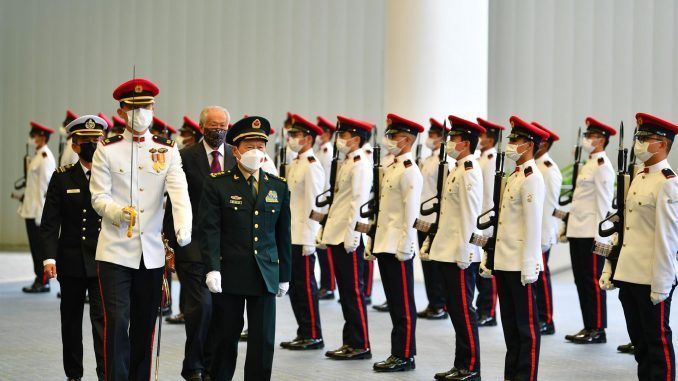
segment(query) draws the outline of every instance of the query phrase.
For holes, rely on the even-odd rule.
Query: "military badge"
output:
[[[261,123],[259,119],[255,119],[252,123],[252,127],[255,128],[259,128],[261,127]]]
[[[88,129],[95,129],[96,127],[96,125],[93,119],[88,119],[85,124],[85,128]]]
[[[527,201],[531,203],[533,200],[533,194],[528,194],[527,197]]]
[[[276,191],[274,190],[269,190],[269,191],[265,198],[265,202],[270,203],[278,203],[278,196]]]
[[[134,90],[136,94],[137,93],[141,93],[143,91],[143,87],[141,85],[137,85]]]
[[[241,196],[235,195],[231,195],[229,201],[230,205],[231,204],[239,205],[243,203],[242,198]]]

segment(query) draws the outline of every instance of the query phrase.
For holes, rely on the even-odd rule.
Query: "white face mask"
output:
[[[153,110],[143,108],[139,108],[134,110],[130,110],[126,112],[128,117],[128,125],[131,125],[136,132],[141,132],[149,128],[152,122],[153,116]]]
[[[297,153],[301,150],[302,147],[301,138],[292,139],[294,138],[288,138],[287,145],[288,149],[289,149],[294,152]]]
[[[518,147],[528,143],[518,144],[513,144],[509,143],[506,147],[505,153],[508,158],[513,161],[517,161],[520,159],[524,152],[523,153],[519,153],[518,151]]]
[[[451,157],[455,159],[457,159],[461,153],[460,151],[456,150],[457,146],[463,142],[458,142],[448,141],[446,144],[445,150],[447,154]]]
[[[588,153],[592,152],[595,148],[593,145],[592,140],[588,138],[584,138],[582,142],[582,149],[587,153]]]
[[[398,156],[402,150],[402,148],[397,145],[403,140],[397,140],[386,138],[384,140],[385,149],[386,148],[388,152],[395,156]]]
[[[336,142],[337,150],[342,153],[345,154],[347,154],[348,153],[350,149],[347,144],[349,142],[345,139],[341,138],[337,138]]]
[[[656,153],[651,153],[648,149],[651,143],[647,141],[643,143],[639,141],[636,141],[634,147],[634,153],[637,159],[641,161],[642,162],[644,162],[648,160],[653,157]]]
[[[429,137],[429,138],[426,139],[424,144],[428,149],[433,150],[435,149],[435,146],[438,142],[439,144],[439,139],[434,139]]]
[[[256,149],[252,149],[240,154],[240,158],[238,158],[239,163],[247,170],[251,173],[253,173],[259,170],[263,164],[265,160],[265,154],[263,151]]]

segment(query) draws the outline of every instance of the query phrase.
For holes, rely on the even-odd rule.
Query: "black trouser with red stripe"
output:
[[[542,253],[544,269],[535,285],[535,289],[540,322],[543,322],[547,324],[553,324],[553,299],[551,278],[550,271],[548,264],[548,260],[550,255],[550,249]]]
[[[416,356],[416,343],[415,336],[417,315],[413,290],[413,259],[405,261],[400,261],[391,253],[379,253],[375,255],[378,261],[380,273],[393,326],[391,333],[391,354],[401,358],[409,358]]]
[[[325,290],[334,291],[336,287],[335,279],[334,266],[331,258],[332,256],[331,249],[322,249],[318,248],[317,251],[318,262],[320,269],[320,288]]]
[[[481,277],[479,274],[476,274],[476,286],[478,290],[478,295],[476,301],[476,307],[479,316],[484,317],[482,316],[496,317],[497,293],[497,285],[495,277],[489,279]]]
[[[104,371],[106,381],[150,380],[155,327],[161,298],[162,280],[164,268],[146,269],[142,258],[139,270],[107,262],[97,261],[99,280],[99,285],[104,313]]]
[[[437,310],[443,308],[445,304],[442,285],[442,277],[438,265],[432,261],[421,261],[422,268],[427,299],[428,299],[428,307]],[[422,232],[418,232],[418,236],[419,246],[421,247],[428,234]],[[474,291],[473,289],[471,294],[472,296]]]
[[[624,312],[628,332],[634,347],[634,355],[638,365],[637,375],[640,381],[649,380],[674,381],[676,376],[674,349],[672,339],[672,331],[669,325],[672,295],[676,285],[674,285],[667,299],[661,303],[655,305],[650,301],[651,286],[616,281],[615,283],[619,288],[619,296]]]
[[[305,339],[317,339],[322,338],[318,301],[318,290],[314,272],[315,264],[315,255],[302,256],[302,245],[292,245],[292,272],[289,293],[290,300],[292,307],[298,326],[297,333],[297,337]]]
[[[370,348],[368,329],[368,324],[365,299],[362,281],[363,275],[364,258],[355,252],[351,253],[347,253],[342,244],[328,246],[332,252],[332,256],[343,315],[345,321],[343,329],[343,344],[356,349],[365,349]]]
[[[475,280],[479,265],[473,262],[469,268],[461,270],[456,263],[436,262],[430,261],[439,267],[445,293],[446,306],[455,331],[455,353],[454,368],[480,372],[480,353],[476,310],[473,306],[473,299],[475,288]]]
[[[501,313],[501,320],[507,351],[505,359],[504,379],[515,381],[532,381],[537,380],[540,346],[540,335],[537,304],[533,284],[529,284],[524,287],[521,283],[521,271],[494,271],[497,282]]]
[[[571,263],[583,318],[584,328],[588,330],[595,329],[603,329],[607,327],[606,292],[600,289],[598,281],[602,273],[604,265],[604,258],[592,252],[594,243],[594,238],[569,238]]]

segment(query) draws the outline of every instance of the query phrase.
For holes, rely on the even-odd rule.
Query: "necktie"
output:
[[[220,152],[215,150],[211,152],[213,158],[210,169],[211,173],[214,173],[222,171],[221,165],[219,160],[220,154],[221,156]]]
[[[253,197],[255,200],[257,197],[257,190],[255,186],[256,179],[255,179],[253,175],[248,179],[248,181],[250,186],[250,190]]]

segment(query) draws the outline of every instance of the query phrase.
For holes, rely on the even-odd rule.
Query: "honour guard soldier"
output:
[[[675,137],[678,132],[678,125],[649,114],[639,112],[636,116],[638,127],[634,149],[635,157],[645,164],[633,180],[627,194],[625,206],[625,222],[623,242],[615,272],[607,260],[600,281],[601,288],[608,289],[619,287],[619,296],[624,312],[628,332],[633,345],[635,358],[638,364],[637,375],[639,380],[675,380],[675,358],[670,321],[672,295],[676,286],[678,264],[675,257],[678,252],[678,178],[668,163],[667,158]]]
[[[183,148],[189,147],[201,141],[203,134],[199,124],[194,121],[188,116],[184,116],[182,126],[179,131],[180,135],[179,139],[177,141],[180,150]]]
[[[516,162],[516,169],[508,178],[502,197],[495,250],[494,271],[490,270],[485,266],[486,257],[481,264],[480,276],[491,276],[493,272],[497,282],[503,329],[507,350],[505,359],[504,380],[537,380],[540,345],[540,335],[537,306],[533,283],[537,281],[543,267],[541,251],[541,229],[531,229],[541,226],[544,197],[544,181],[533,158],[541,141],[548,138],[547,133],[513,115],[510,119],[512,129],[506,149],[506,156],[511,160]]]
[[[126,121],[118,116],[114,115],[113,117],[112,115],[113,126],[107,137],[110,137],[116,135],[121,135],[125,131],[126,125]]]
[[[80,117],[70,109],[66,111],[66,116],[64,120],[60,129],[59,165],[63,166],[76,163],[79,159],[78,155],[74,151],[72,147],[72,142],[71,137],[67,137],[66,142],[62,144],[62,137],[68,135],[66,128],[66,126],[74,120]]]
[[[41,228],[41,235],[44,246],[44,274],[47,279],[56,277],[60,283],[61,293],[60,307],[64,370],[69,380],[80,380],[83,376],[82,319],[86,295],[89,294],[89,310],[96,363],[96,372],[99,380],[104,380],[103,339],[104,320],[95,262],[95,255],[102,219],[92,208],[89,184],[93,155],[108,125],[105,119],[92,115],[86,115],[73,120],[66,127],[73,151],[81,158],[77,163],[58,168],[51,178],[46,196]]]
[[[544,179],[545,187],[545,195],[542,219],[541,249],[544,268],[535,287],[537,303],[539,311],[540,329],[542,335],[551,335],[555,333],[555,327],[553,321],[553,299],[551,277],[548,261],[551,248],[556,244],[559,228],[559,219],[552,214],[559,207],[558,203],[562,182],[562,176],[559,168],[548,153],[554,142],[559,141],[559,135],[536,122],[531,123],[549,134],[548,138],[541,141],[535,160],[538,168]]]
[[[366,223],[368,219],[360,217],[360,207],[368,201],[372,179],[372,171],[362,147],[369,138],[374,125],[364,121],[338,116],[339,125],[336,140],[337,150],[346,156],[337,171],[335,188],[332,190],[333,202],[328,212],[326,224],[318,233],[317,242],[326,245],[331,252],[344,320],[342,346],[337,349],[326,352],[327,357],[338,360],[370,359],[372,357],[369,338],[366,305],[364,293],[363,278],[364,258],[356,252],[361,240],[361,233],[354,230],[357,222]]]
[[[176,133],[176,129],[164,121],[157,117],[153,115],[153,121],[149,131],[154,135],[168,139],[172,140],[172,135]]]
[[[261,170],[270,127],[269,121],[261,117],[251,116],[238,121],[228,130],[226,141],[231,147],[238,164],[223,172],[213,173],[206,179],[201,199],[198,225],[201,239],[201,250],[207,273],[206,284],[213,295],[213,313],[210,334],[215,336],[210,374],[213,380],[231,380],[235,371],[238,348],[237,344],[244,324],[243,315],[246,302],[248,326],[247,357],[245,361],[245,380],[270,380],[271,376],[275,338],[276,296],[281,297],[288,291],[291,274],[291,247],[289,191],[285,180]]]
[[[106,115],[100,112],[100,113],[97,114],[98,117],[102,119],[106,122],[106,127],[104,131],[103,132],[103,137],[107,137],[108,134],[113,127],[114,124],[113,123]]]
[[[161,235],[163,216],[164,192],[168,193],[172,201],[175,230],[180,247],[190,243],[192,215],[185,175],[182,169],[181,158],[173,141],[153,135],[148,130],[152,121],[155,98],[159,91],[155,84],[145,79],[137,78],[123,83],[114,90],[113,98],[121,103],[117,114],[127,122],[125,133],[104,140],[94,154],[90,186],[94,210],[102,217],[102,228],[97,247],[96,256],[104,314],[104,364],[106,380],[148,380],[150,376],[154,328],[160,305],[165,261],[165,252]]]
[[[325,189],[325,175],[321,163],[315,158],[312,147],[316,137],[323,133],[321,128],[300,116],[295,114],[292,119],[292,125],[287,136],[288,148],[299,155],[289,164],[287,180],[290,192],[292,248],[292,278],[289,293],[293,311],[298,324],[297,335],[294,340],[280,343],[283,348],[294,350],[320,349],[324,347],[318,304],[318,289],[315,277],[315,238],[320,228],[320,224],[309,217],[312,211],[319,211],[315,204],[316,198]]]
[[[375,363],[373,369],[379,372],[390,372],[415,369],[416,342],[415,338],[416,320],[416,307],[414,299],[413,274],[413,257],[418,251],[417,231],[413,227],[416,219],[419,215],[421,193],[423,181],[419,168],[415,164],[411,149],[418,134],[424,131],[423,126],[394,114],[388,114],[385,144],[387,151],[394,156],[393,162],[385,171],[381,187],[378,215],[379,219],[375,235],[373,248],[369,252],[377,258],[393,327],[391,335],[391,354],[386,360]]]
[[[267,152],[265,152],[264,159],[261,169],[266,172],[274,175],[277,176],[279,175],[278,169],[276,166],[274,161]],[[275,130],[271,127],[269,133],[269,137],[274,135],[275,134]]]
[[[18,213],[25,221],[30,250],[33,262],[35,278],[31,286],[23,287],[22,291],[28,293],[50,292],[50,286],[43,278],[42,260],[44,256],[43,242],[40,237],[39,230],[42,219],[42,214],[49,182],[56,166],[54,157],[47,144],[51,135],[55,131],[39,123],[31,121],[29,134],[28,145],[35,149],[35,153],[29,160],[26,167],[26,189]]]
[[[604,150],[611,136],[617,134],[615,129],[588,116],[586,120],[587,129],[582,142],[582,149],[589,159],[579,172],[566,228],[566,233],[570,246],[570,254],[573,273],[584,324],[584,328],[574,335],[565,335],[566,339],[577,344],[606,343],[605,329],[607,324],[606,293],[599,288],[598,280],[603,270],[604,262],[599,256],[593,253],[594,240],[605,244],[610,240],[599,236],[597,227],[611,209],[615,182],[615,172]]]
[[[456,160],[456,167],[447,177],[440,203],[440,216],[437,232],[430,244],[429,258],[432,263],[438,266],[442,279],[446,305],[455,331],[455,356],[453,368],[446,372],[435,374],[435,380],[480,380],[480,352],[478,334],[477,314],[473,304],[476,276],[481,258],[480,248],[470,242],[474,233],[481,233],[476,227],[477,217],[481,212],[483,200],[483,183],[482,172],[473,153],[477,146],[480,134],[485,133],[484,128],[472,122],[453,116],[448,116],[451,123],[450,139],[446,145],[446,153]],[[430,242],[426,242],[422,251],[423,257]]]
[[[315,155],[319,161],[323,168],[325,176],[325,184],[323,189],[330,189],[330,181],[331,165],[334,154],[334,148],[332,140],[337,126],[322,116],[317,116],[317,125],[324,131],[316,139],[319,145]],[[324,300],[335,299],[334,291],[336,287],[334,270],[331,258],[332,254],[330,249],[318,247],[316,250],[320,269],[320,282],[319,299]],[[322,211],[327,214],[327,209]]]
[[[497,150],[496,145],[499,139],[499,135],[505,130],[504,126],[485,120],[481,118],[477,118],[478,125],[484,127],[486,132],[480,135],[479,146],[481,154],[478,160],[483,176],[483,204],[481,210],[485,212],[493,208],[494,178],[496,170]],[[496,312],[497,298],[497,289],[496,278],[486,278],[478,276],[476,280],[476,285],[478,292],[478,296],[476,302],[476,308],[478,312],[478,325],[482,327],[485,326],[497,326]],[[492,228],[489,228],[485,234],[493,234]]]
[[[425,145],[432,152],[430,156],[423,160],[420,165],[423,182],[421,201],[429,200],[437,194],[437,185],[439,161],[439,157],[438,152],[441,145],[446,143],[442,141],[444,125],[435,119],[430,117],[430,125]],[[429,260],[422,259],[421,263],[423,272],[426,294],[428,301],[427,308],[417,313],[418,318],[430,319],[434,320],[447,318],[448,313],[444,310],[445,304],[443,290],[442,280],[439,267],[436,263]],[[434,213],[426,216],[420,214],[418,219],[428,223],[434,223],[436,217]],[[421,247],[428,233],[418,231],[418,242]],[[448,158],[448,170],[454,162],[454,159]],[[449,126],[447,130],[449,133]]]

